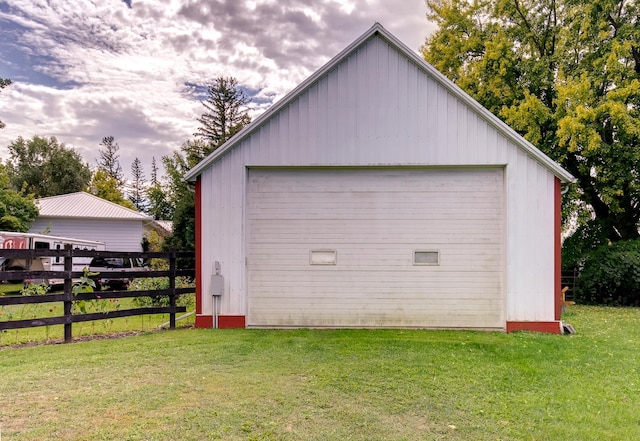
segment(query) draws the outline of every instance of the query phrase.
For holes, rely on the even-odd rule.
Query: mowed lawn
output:
[[[508,334],[459,331],[390,330],[185,330],[156,332],[119,339],[0,349],[0,426],[3,440],[465,440],[640,440],[640,310],[573,306],[564,319],[575,326],[577,335],[565,336],[520,333]]]

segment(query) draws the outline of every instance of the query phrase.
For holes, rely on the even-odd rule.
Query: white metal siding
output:
[[[247,312],[244,224],[247,166],[356,166],[505,165],[506,272],[504,285],[507,297],[505,321],[553,321],[553,218],[553,174],[501,134],[483,118],[457,99],[414,64],[381,39],[373,38],[261,126],[238,146],[221,157],[202,172],[203,293],[210,293],[210,275],[215,261],[221,262],[225,283],[225,292],[221,300],[220,314],[243,315]],[[204,314],[212,314],[211,296],[206,295],[202,300]]]
[[[88,219],[64,219],[40,217],[34,221],[29,231],[33,233],[40,233],[49,229],[49,234],[59,236],[91,240],[104,242],[108,251],[118,251],[137,252],[142,251],[143,226],[141,220],[110,220]]]
[[[504,322],[503,273],[503,171],[495,169],[400,170],[250,170],[249,175],[248,208],[249,228],[249,297],[248,326],[401,326],[501,328]],[[440,254],[440,264],[436,266],[413,265],[414,250],[437,250]],[[337,265],[311,265],[309,255],[311,250],[336,250]]]

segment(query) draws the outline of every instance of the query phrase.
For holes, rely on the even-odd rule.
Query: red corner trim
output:
[[[202,223],[201,190],[201,177],[197,177],[195,184],[195,246],[196,266],[195,270],[196,284],[196,315],[202,314],[202,285],[203,281],[202,274]],[[197,327],[197,320],[196,323],[196,328]]]
[[[522,331],[527,331],[547,333],[558,334],[562,334],[561,322],[557,321],[551,322],[507,322],[507,326],[506,330],[509,334],[511,332]]]
[[[562,203],[561,184],[560,179],[556,177],[555,180],[554,203],[555,214],[554,221],[554,313],[554,320],[560,320],[562,311],[562,299],[561,272],[562,267],[561,262],[561,234],[562,212]]]
[[[200,315],[196,315],[195,323],[195,327],[198,328],[213,328],[213,316]]]
[[[245,328],[246,326],[245,316],[218,316],[218,328],[221,329]]]

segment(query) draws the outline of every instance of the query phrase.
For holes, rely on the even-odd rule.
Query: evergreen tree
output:
[[[99,149],[100,158],[98,161],[98,166],[104,169],[110,176],[114,178],[118,188],[122,191],[125,181],[121,166],[119,162],[119,153],[118,155],[119,146],[115,141],[114,136],[108,136],[103,138],[100,144],[105,149]]]
[[[157,220],[167,220],[172,218],[173,214],[172,207],[168,199],[167,193],[164,187],[158,177],[158,170],[155,157],[153,157],[152,160],[151,179],[149,187],[146,190],[146,196],[148,203],[148,205],[145,212]]]
[[[247,105],[251,101],[238,86],[236,78],[231,77],[218,77],[207,89],[209,97],[202,103],[206,111],[198,120],[201,125],[194,135],[209,143],[212,151],[218,148],[250,122]]]
[[[145,186],[146,182],[141,162],[137,156],[133,162],[131,168],[132,183],[131,184],[131,192],[129,199],[139,211],[145,211],[147,204],[145,200]]]

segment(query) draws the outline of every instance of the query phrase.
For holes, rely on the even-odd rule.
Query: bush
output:
[[[169,289],[169,277],[160,277],[158,278],[138,278],[133,280],[128,287],[128,291]],[[134,303],[140,306],[169,306],[169,296],[158,295],[156,296],[143,296],[134,298]],[[183,294],[176,297],[176,305],[191,308],[195,305],[195,294]],[[185,277],[176,277],[176,288],[195,287],[193,281]]]
[[[636,240],[619,242],[609,245],[604,245],[598,248],[586,258],[583,268],[576,284],[575,293],[576,301],[583,304],[594,304],[614,306],[640,306],[640,239]]]

